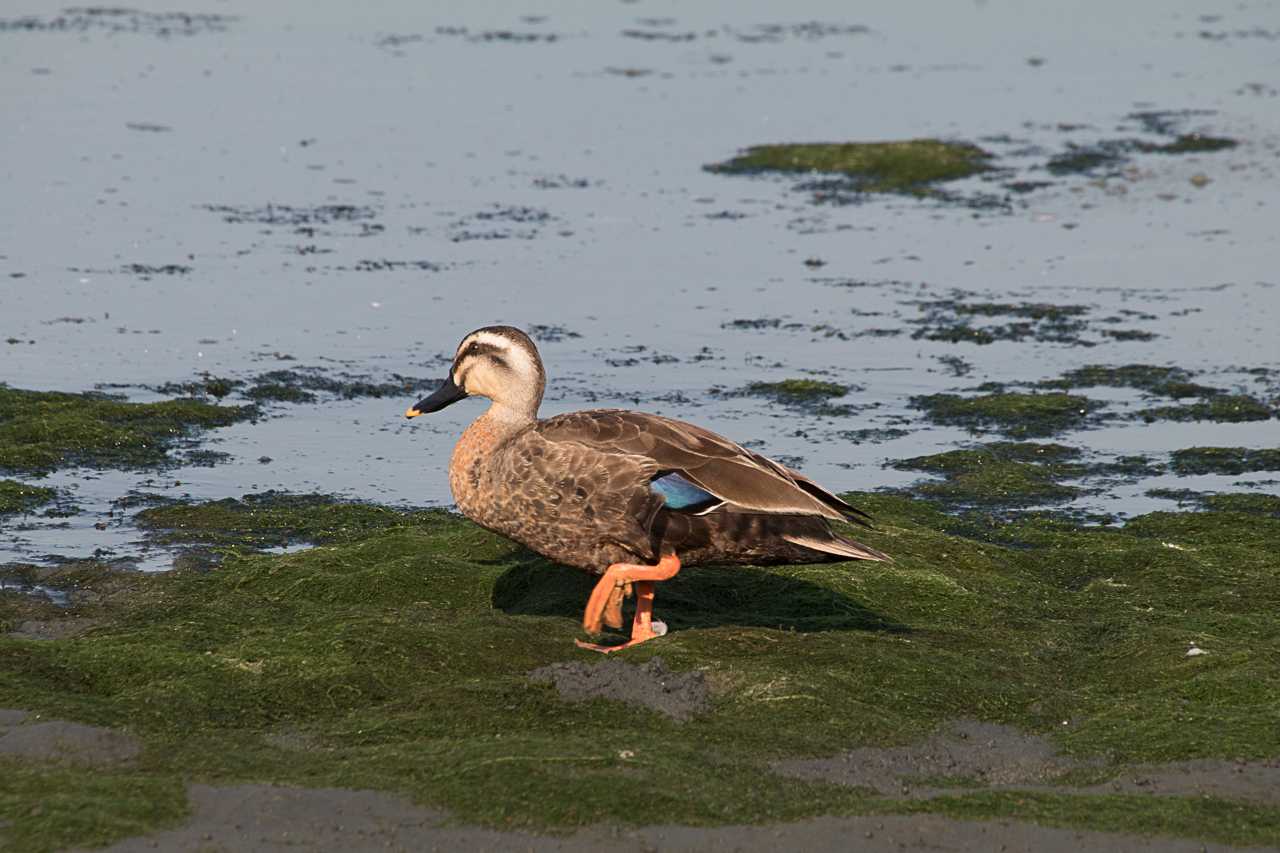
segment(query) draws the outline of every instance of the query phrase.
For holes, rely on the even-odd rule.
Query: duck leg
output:
[[[637,602],[630,641],[610,647],[574,640],[579,647],[607,653],[639,644],[666,633],[666,625],[651,618],[654,593],[654,583],[674,577],[680,569],[680,559],[674,554],[663,555],[656,566],[620,563],[611,565],[594,588],[585,608],[583,620],[584,629],[590,633],[599,633],[603,622],[609,621],[613,604],[616,598],[619,609],[617,617],[620,623],[621,590],[628,584],[634,583]]]
[[[632,596],[632,584],[617,585],[612,589],[603,613],[603,624],[615,629],[622,628],[622,604],[624,599]]]

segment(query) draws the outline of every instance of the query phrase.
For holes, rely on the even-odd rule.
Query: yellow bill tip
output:
[[[424,414],[415,407],[409,407],[405,413],[405,417],[411,419],[418,416]]]

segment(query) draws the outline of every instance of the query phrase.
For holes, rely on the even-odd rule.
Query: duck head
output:
[[[536,346],[524,332],[511,326],[490,326],[473,331],[462,340],[458,347],[448,375],[436,391],[407,410],[405,416],[409,418],[438,411],[469,396],[486,397],[492,401],[490,414],[505,420],[534,420],[545,390],[545,374]]]

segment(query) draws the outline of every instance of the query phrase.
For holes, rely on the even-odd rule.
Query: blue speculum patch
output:
[[[668,472],[653,479],[650,484],[651,491],[664,497],[669,508],[680,510],[699,510],[720,502],[720,499],[686,479],[677,472]]]

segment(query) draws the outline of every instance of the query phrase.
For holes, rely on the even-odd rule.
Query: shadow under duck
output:
[[[622,599],[634,592],[638,599],[629,642],[604,647],[577,641],[580,646],[606,652],[624,648],[666,633],[664,624],[651,618],[655,582],[672,578],[682,567],[702,563],[807,563],[850,559],[888,561],[888,555],[832,532],[829,520],[849,521],[868,526],[869,517],[801,474],[701,427],[656,415],[613,409],[579,411],[539,420],[537,415],[545,387],[544,367],[532,339],[512,326],[489,326],[470,333],[460,342],[448,376],[436,391],[406,411],[407,418],[438,411],[469,396],[487,397],[492,405],[464,431],[454,450],[449,467],[450,489],[461,512],[476,523],[516,541],[554,561],[601,575],[582,617],[585,630],[596,635],[604,624],[620,629]]]

